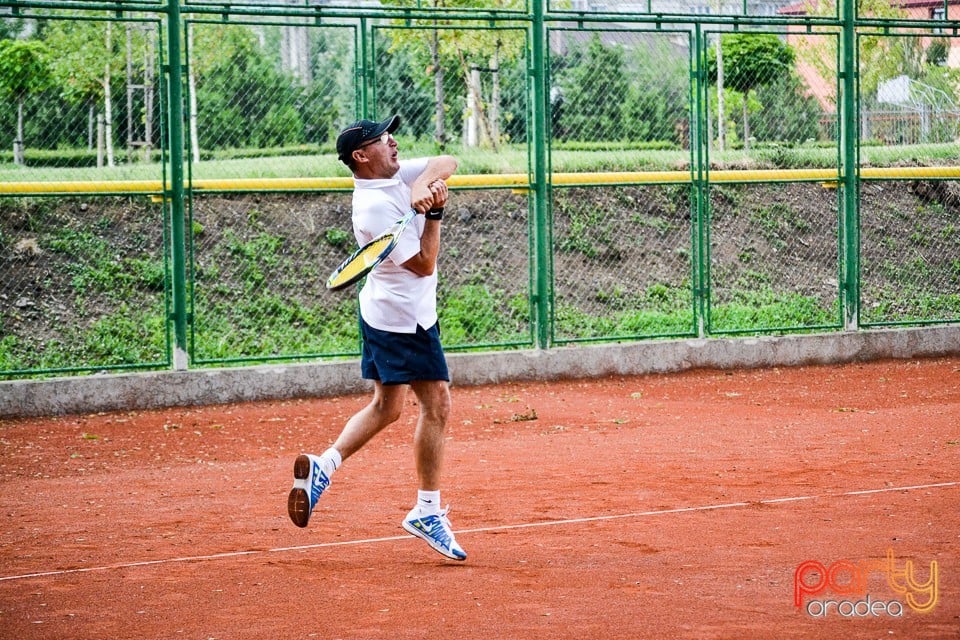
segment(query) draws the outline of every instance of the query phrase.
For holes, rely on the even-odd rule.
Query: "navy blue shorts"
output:
[[[442,380],[449,381],[449,373],[440,340],[439,324],[435,323],[429,330],[418,326],[415,334],[396,333],[379,330],[370,326],[361,317],[360,326],[362,339],[361,372],[364,379],[378,380],[385,385],[405,384],[416,381],[431,381]]]

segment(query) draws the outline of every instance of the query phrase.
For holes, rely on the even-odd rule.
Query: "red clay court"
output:
[[[958,638],[960,630],[960,356],[840,365],[729,371],[700,370],[674,374],[454,388],[443,494],[468,561],[448,562],[398,526],[416,495],[412,457],[413,395],[403,418],[343,466],[304,531],[290,524],[285,509],[293,459],[301,450],[322,451],[367,398],[362,396],[0,421],[0,638],[194,638],[198,639],[375,638],[716,638]]]

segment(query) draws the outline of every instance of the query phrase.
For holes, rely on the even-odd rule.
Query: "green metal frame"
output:
[[[702,303],[698,308],[700,315],[699,335],[733,335],[757,332],[755,328],[732,329],[717,329],[712,322],[711,270],[710,207],[710,190],[717,183],[710,178],[710,144],[701,144],[702,159],[698,159],[697,166],[700,173],[697,177],[698,196],[703,204],[697,214],[702,226],[700,240],[703,253],[698,273],[702,280]],[[845,222],[843,192],[842,188],[838,193],[838,210],[840,214],[837,224],[838,233],[842,235],[839,240],[837,267],[839,281],[844,282],[845,273],[844,265],[849,263],[846,245],[842,237]],[[844,288],[842,286],[837,306],[840,312],[834,324],[803,326],[803,331],[836,329],[843,326],[843,314],[849,303],[843,297]],[[844,142],[838,139],[836,164],[838,176],[845,176],[844,160],[845,155]],[[704,72],[700,78],[701,88],[695,94],[705,104],[709,104],[707,79]],[[797,327],[774,326],[761,328],[765,332],[783,332],[796,331]],[[810,182],[819,182],[819,179],[767,181],[763,184]],[[698,50],[705,66],[708,46],[705,38]],[[699,120],[698,131],[707,131],[706,119],[709,108],[704,108],[703,120]],[[728,181],[727,184],[751,184],[751,181]],[[775,31],[751,31],[751,33],[778,33]],[[837,94],[843,96],[842,86],[837,86]],[[824,37],[839,37],[834,34],[824,33]],[[707,32],[708,35],[722,32]],[[838,61],[841,56],[838,52]]]
[[[857,143],[858,139],[857,99],[858,79],[857,52],[855,27],[856,23],[856,3],[850,0],[845,0],[840,9],[842,28],[839,52],[840,57],[839,76],[841,84],[840,102],[838,109],[841,119],[840,129],[842,208],[842,223],[840,227],[841,249],[841,281],[844,327],[848,330],[856,330],[859,316],[859,204]]]
[[[709,141],[704,139],[708,115],[705,29],[725,27],[752,32],[794,26],[839,33],[837,69],[839,86],[838,199],[840,314],[838,326],[847,331],[860,330],[860,169],[858,47],[861,30],[901,28],[941,29],[953,38],[960,34],[960,20],[899,20],[858,17],[856,0],[838,0],[834,16],[750,16],[746,0],[736,13],[698,16],[654,12],[650,1],[645,12],[581,12],[562,7],[554,0],[533,0],[514,10],[493,7],[436,9],[417,0],[407,7],[357,7],[348,2],[324,6],[222,2],[180,2],[176,0],[98,2],[81,0],[0,0],[16,16],[66,18],[65,11],[107,12],[115,20],[126,20],[133,16],[151,16],[160,23],[163,103],[168,106],[161,116],[163,172],[164,234],[169,239],[167,265],[170,282],[167,298],[173,339],[167,354],[176,370],[190,367],[192,281],[189,264],[193,249],[186,225],[191,215],[191,168],[185,158],[185,65],[184,31],[190,22],[227,21],[258,23],[289,16],[306,18],[315,25],[355,28],[356,114],[372,116],[375,103],[374,33],[380,20],[414,21],[440,18],[450,25],[486,21],[491,28],[524,29],[528,35],[528,144],[531,342],[542,350],[558,342],[554,328],[553,245],[552,197],[553,191],[549,91],[549,32],[554,29],[660,30],[682,27],[692,39],[690,66],[691,174],[690,178],[693,309],[694,324],[689,335],[706,336],[717,332],[711,331],[710,203]]]

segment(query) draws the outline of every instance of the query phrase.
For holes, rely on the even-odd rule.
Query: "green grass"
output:
[[[359,339],[356,312],[352,302],[345,302],[332,308],[286,299],[273,293],[267,293],[233,302],[229,300],[211,303],[202,298],[198,301],[197,324],[193,337],[195,355],[200,360],[208,361],[354,353],[358,351]]]
[[[348,170],[329,149],[308,147],[280,150],[232,150],[187,166],[193,179],[349,178]],[[689,150],[637,148],[631,145],[594,143],[590,145],[557,145],[550,155],[553,172],[669,171],[688,168],[691,156]],[[402,158],[451,153],[460,161],[459,174],[526,174],[529,170],[530,148],[526,145],[502,145],[496,149],[449,145],[441,149],[431,141],[411,139],[400,135],[399,141]],[[134,163],[109,168],[52,166],[20,167],[0,163],[0,183],[9,182],[160,180],[164,174],[161,163]],[[784,168],[831,168],[837,166],[837,147],[812,144],[792,147],[767,146],[748,151],[711,152],[711,162],[719,166],[742,166]],[[861,161],[872,166],[895,166],[907,160],[926,165],[955,164],[959,149],[956,143],[895,146],[865,146],[861,148]]]
[[[826,307],[817,299],[795,293],[779,294],[771,289],[767,288],[754,291],[741,291],[734,301],[715,305],[711,310],[711,326],[716,331],[731,331],[783,329],[800,329],[811,327],[837,325],[839,316],[836,307]]]
[[[524,294],[509,295],[486,284],[467,284],[443,292],[438,302],[438,310],[441,317],[441,327],[444,344],[468,347],[481,344],[495,344],[521,342],[529,339],[530,332],[529,317],[529,298]]]
[[[267,291],[212,303],[198,299],[196,328],[192,336],[197,361],[207,362],[356,354],[359,343],[355,302],[350,299],[333,308],[299,303]],[[59,339],[42,345],[32,344],[17,336],[0,337],[0,371],[114,367],[165,363],[167,339],[163,313],[155,310],[145,312],[122,305],[85,327],[69,327]],[[559,340],[606,340],[642,337],[691,335],[695,330],[689,291],[654,284],[645,294],[642,305],[605,314],[567,304],[557,304],[554,331]],[[441,315],[444,344],[453,349],[482,345],[524,344],[530,341],[529,300],[525,294],[508,295],[484,285],[470,284],[453,289],[442,296]],[[735,300],[715,305],[711,310],[712,329],[717,332],[765,332],[837,325],[837,308],[825,307],[820,301],[796,294],[779,295],[769,288],[758,292],[741,291]],[[905,300],[901,292],[887,292],[866,314],[865,322],[907,322],[960,317],[960,294],[920,295]]]
[[[692,303],[689,290],[653,284],[645,293],[643,299],[635,301],[634,308],[608,313],[581,309],[569,304],[557,305],[556,334],[563,339],[599,339],[689,335],[694,329]],[[837,325],[837,308],[826,308],[816,299],[796,294],[779,294],[767,287],[756,290],[741,290],[732,301],[715,304],[711,310],[712,330],[718,332],[741,331],[760,333],[767,331],[789,329],[801,330],[808,328]],[[960,312],[960,304],[955,311]]]
[[[626,310],[607,315],[602,315],[567,304],[559,304],[556,309],[555,334],[559,340],[610,339],[650,336],[672,336],[689,335],[693,329],[693,318],[692,309],[677,309],[669,312],[653,310]]]
[[[66,327],[58,339],[47,340],[41,343],[29,336],[4,336],[0,341],[0,372],[23,370],[50,371],[84,368],[101,369],[135,365],[144,366],[159,366],[167,363],[167,327],[164,312],[154,309],[130,309],[127,305],[122,306],[85,326]]]

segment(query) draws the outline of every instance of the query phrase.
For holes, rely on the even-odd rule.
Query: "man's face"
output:
[[[398,147],[396,140],[388,133],[384,133],[381,137],[364,143],[361,147],[354,152],[357,168],[356,173],[365,178],[390,178],[399,170]]]

